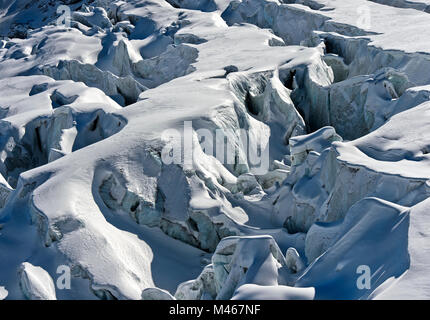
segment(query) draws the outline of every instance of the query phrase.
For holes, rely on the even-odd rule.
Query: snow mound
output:
[[[0,286],[0,300],[4,300],[8,295],[8,291],[2,286]]]
[[[28,262],[24,262],[20,267],[19,272],[20,285],[23,292],[26,298],[32,300],[56,300],[56,296],[54,283],[51,277],[45,270],[40,267],[34,266]]]

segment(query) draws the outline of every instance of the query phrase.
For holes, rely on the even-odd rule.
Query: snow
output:
[[[8,291],[2,286],[0,286],[0,300],[4,300],[8,295]]]
[[[26,298],[32,300],[56,300],[56,297],[54,283],[52,279],[48,273],[43,269],[41,267],[37,267],[27,262],[25,262],[20,266],[19,271],[20,285]]]
[[[70,25],[57,25],[62,14],[56,1],[0,1],[0,242],[0,299],[133,299],[137,300],[244,299],[373,299],[429,298],[427,216],[430,206],[430,127],[430,36],[425,31],[430,21],[430,2],[426,0],[367,1],[361,0],[225,0],[191,1],[164,0],[92,1],[63,1],[70,9]],[[58,266],[71,267],[71,289],[57,289]],[[367,267],[371,273],[371,288],[359,288],[357,279]]]
[[[331,7],[335,6],[336,10],[323,11],[325,15],[331,18],[330,24],[340,24],[347,25],[361,29],[365,29],[366,33],[365,37],[370,39],[370,45],[381,48],[385,50],[399,50],[407,53],[422,52],[428,53],[430,49],[428,34],[421,32],[415,32],[428,25],[428,14],[415,10],[393,8],[389,6],[383,7],[379,4],[363,0],[353,1],[342,1],[324,0],[318,2],[326,7]],[[364,10],[357,10],[361,7],[366,7],[370,15],[370,27],[366,28],[366,23],[361,23],[360,15]],[[407,41],[399,41],[399,38],[407,39]],[[411,25],[409,21],[415,21]]]
[[[285,286],[261,286],[254,284],[246,284],[237,289],[235,296],[231,299],[236,300],[312,300],[315,294],[313,288],[296,288]]]
[[[297,282],[296,287],[314,287],[316,299],[367,299],[372,293],[372,289],[378,287],[391,277],[399,278],[407,269],[409,264],[407,228],[409,224],[409,213],[406,208],[375,198],[365,198],[352,206],[338,230],[337,234],[333,239],[329,249],[319,256],[307,269]],[[357,269],[363,265],[369,267],[372,273],[371,288],[362,290],[356,285],[356,281],[352,281],[351,276],[357,275]],[[313,278],[317,274],[324,274],[324,277]]]
[[[427,284],[425,281],[421,281],[422,277],[425,277],[424,273],[426,272],[426,253],[428,252],[429,248],[427,241],[428,235],[427,229],[428,225],[428,199],[410,209],[409,218],[408,243],[408,248],[410,263],[408,270],[400,277],[396,281],[388,282],[391,286],[382,290],[375,292],[373,298],[378,299],[425,299],[428,297]]]
[[[174,298],[168,291],[157,288],[147,288],[142,291],[142,300],[174,300]]]
[[[215,286],[214,271],[213,265],[209,263],[203,270],[197,279],[184,282],[179,285],[175,294],[175,298],[179,300],[211,300],[215,299],[217,295],[217,291]]]

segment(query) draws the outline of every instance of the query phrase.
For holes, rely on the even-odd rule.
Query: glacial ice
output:
[[[328,249],[324,250],[297,281],[295,286],[302,287],[315,287],[316,298],[329,299],[337,299],[341,297],[349,299],[362,299],[367,298],[373,293],[371,289],[360,290],[355,281],[345,281],[349,274],[358,274],[358,267],[364,265],[373,270],[372,287],[378,287],[391,277],[398,278],[406,271],[409,265],[409,260],[407,246],[407,233],[409,217],[408,209],[376,198],[365,198],[357,203],[351,208],[332,239],[328,245]],[[314,237],[306,243],[310,246],[319,243],[319,239]],[[316,279],[314,274],[326,273],[325,277]],[[324,232],[322,229],[319,238],[326,234],[332,233],[333,231]],[[338,281],[343,282],[342,286],[337,285]],[[333,229],[333,225],[327,227]],[[319,227],[324,228],[324,224]]]
[[[429,197],[430,38],[426,30],[430,18],[428,1],[342,0],[201,0],[61,1],[72,9],[70,27],[58,25],[55,1],[21,1],[11,8],[4,1],[0,6],[0,139],[0,299],[197,299],[341,299],[428,298],[428,221]],[[52,277],[59,262],[72,268],[72,290],[56,291]],[[360,265],[371,268],[372,287],[362,291],[355,285]],[[224,154],[209,153],[217,133],[226,136],[225,149],[235,152]],[[371,24],[363,23],[358,8],[364,7],[371,12]],[[179,163],[164,163],[167,147],[180,159]],[[257,164],[249,153],[258,151],[263,151]],[[190,152],[181,149],[186,142],[193,148]],[[248,133],[245,141],[240,130]]]
[[[179,300],[212,300],[216,298],[217,292],[214,275],[214,269],[212,264],[208,264],[203,270],[200,275],[196,279],[181,283],[178,287],[174,297]]]
[[[254,284],[266,286],[281,285],[285,285],[289,283],[289,271],[285,258],[273,238],[269,236],[253,237],[229,237],[222,240],[218,246],[212,258],[214,273],[214,279],[217,295],[216,299],[230,299],[238,288],[245,284]]]
[[[142,300],[174,300],[174,298],[168,291],[157,288],[147,288],[143,290],[142,295]]]

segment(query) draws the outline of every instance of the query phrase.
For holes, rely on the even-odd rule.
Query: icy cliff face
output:
[[[427,275],[429,271],[427,217],[430,207],[430,36],[424,31],[430,22],[429,1],[305,0],[301,1],[231,0],[29,1],[0,1],[0,271],[0,299],[327,299],[428,298]]]

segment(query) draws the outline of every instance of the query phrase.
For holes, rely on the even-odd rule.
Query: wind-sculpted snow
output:
[[[430,21],[427,1],[304,0],[300,1],[232,0],[28,1],[0,2],[0,289],[0,299],[324,299],[425,298],[430,294],[425,284],[430,262],[426,257],[429,239],[425,229],[430,193],[430,127],[430,37],[424,30]]]
[[[0,126],[2,151],[1,172],[11,186],[15,187],[19,173],[55,160],[71,152],[103,139],[121,130],[125,123],[125,119],[111,113],[119,110],[121,107],[99,90],[92,88],[88,88],[81,83],[66,81],[55,82],[52,78],[41,76],[29,76],[27,77],[16,77],[0,80],[2,90],[9,90],[9,94],[1,99],[3,113]]]
[[[371,289],[358,287],[356,282],[347,280],[350,274],[356,272],[358,266],[366,266],[373,270],[372,287],[377,288],[388,280],[394,281],[394,278],[398,278],[409,268],[408,243],[407,231],[409,224],[409,212],[403,207],[392,204],[376,198],[365,198],[354,205],[348,212],[345,219],[338,226],[330,225],[319,225],[320,231],[309,231],[308,237],[313,237],[307,241],[307,246],[328,246],[327,250],[323,249],[316,259],[303,274],[295,284],[299,287],[315,287],[315,298],[330,299],[366,299],[373,293]],[[324,238],[325,234],[330,233],[332,228],[336,228],[332,239]],[[326,277],[320,277],[320,273],[325,273]],[[322,243],[327,240],[331,243]]]

